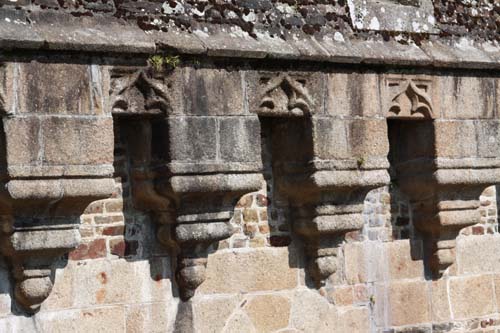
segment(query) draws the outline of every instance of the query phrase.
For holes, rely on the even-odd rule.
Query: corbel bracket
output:
[[[493,163],[490,167],[478,168],[472,165],[468,166],[461,161],[438,158],[428,166],[422,165],[422,161],[411,161],[397,166],[398,181],[401,191],[410,198],[415,228],[423,234],[428,265],[433,276],[438,278],[444,274],[447,268],[455,262],[455,256],[456,238],[462,229],[480,222],[479,203],[479,197],[485,188],[496,183],[500,176],[500,169],[496,167],[497,163]]]
[[[173,225],[168,230],[164,222],[159,234],[159,239],[167,246],[175,242],[179,247],[177,263],[176,277],[180,292],[181,299],[188,300],[194,295],[196,289],[205,279],[205,274],[208,253],[210,246],[219,241],[230,237],[233,233],[233,229],[229,222],[234,210],[234,205],[243,194],[255,191],[262,187],[263,178],[260,173],[234,174],[228,173],[213,175],[202,174],[194,175],[174,175],[160,185],[160,193],[166,197],[175,198],[176,206],[176,218]]]
[[[108,179],[44,179],[12,180],[8,181],[1,196],[1,230],[0,237],[1,251],[10,266],[15,285],[14,294],[17,304],[29,313],[37,312],[42,302],[50,295],[54,281],[54,263],[63,255],[69,252],[78,246],[80,242],[79,225],[80,216],[86,207],[93,201],[109,197],[114,189],[114,179]]]
[[[293,211],[293,231],[304,239],[306,255],[308,259],[308,271],[317,288],[323,287],[331,275],[336,272],[338,249],[346,233],[362,229],[364,224],[363,209],[363,203],[367,193],[371,190],[388,184],[390,179],[387,171],[388,163],[386,162],[381,165],[368,169],[357,168],[340,170],[328,170],[317,168],[306,176],[286,177],[286,192],[291,194],[290,201]],[[371,164],[369,160],[366,164]]]

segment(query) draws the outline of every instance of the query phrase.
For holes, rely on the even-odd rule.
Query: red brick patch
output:
[[[76,260],[93,259],[102,257],[106,257],[106,244],[105,239],[98,239],[89,243],[85,243],[81,244],[78,248],[73,251],[69,253],[69,260]]]

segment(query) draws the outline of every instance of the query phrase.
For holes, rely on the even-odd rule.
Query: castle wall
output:
[[[328,1],[271,2],[267,1],[202,2],[110,1],[20,1],[15,4],[0,0],[0,182],[0,332],[319,332],[500,332],[500,245],[497,190],[500,177],[500,99],[498,5],[491,1]]]

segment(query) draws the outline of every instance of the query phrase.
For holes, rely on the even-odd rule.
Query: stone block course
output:
[[[345,118],[350,119],[358,117],[369,118],[374,118],[382,116],[381,104],[379,91],[379,83],[380,79],[378,74],[367,72],[343,72],[339,72],[328,75],[327,88],[327,99],[326,110],[329,115],[336,118]]]
[[[217,139],[216,134],[218,130],[217,126],[216,119],[212,118],[206,118],[181,117],[177,118],[173,118],[169,120],[169,136],[171,145],[170,150],[172,159],[178,161],[204,161],[215,160],[217,157]]]
[[[70,164],[112,164],[113,151],[112,118],[95,118],[67,119],[56,117],[49,117],[42,120],[41,124],[44,138],[44,162],[48,164],[54,164],[56,165],[65,163]],[[61,146],[61,142],[67,143]]]
[[[439,156],[447,158],[474,157],[478,156],[478,145],[475,126],[474,122],[469,120],[459,121],[435,121],[435,140],[436,150]],[[467,140],[462,140],[460,144],[457,144],[457,137],[467,138]]]
[[[383,280],[387,277],[386,264],[386,256],[384,246],[376,242],[365,242],[361,243],[354,243],[346,244],[344,248],[344,257],[346,268],[345,272],[347,281],[350,284],[373,282]]]
[[[450,301],[448,296],[449,288],[449,279],[444,279],[437,281],[432,281],[430,286],[431,300],[432,322],[442,322],[452,320],[451,316]]]
[[[443,109],[443,117],[450,119],[490,119],[495,118],[496,112],[494,90],[495,92],[495,79],[484,77],[474,77],[442,76],[438,78],[443,93],[441,98],[443,99],[440,104]]]
[[[178,76],[179,80],[174,82],[171,95],[173,100],[173,113],[195,116],[218,116],[222,115],[227,116],[241,115],[246,113],[244,106],[243,83],[240,71],[234,70],[211,68],[200,68],[184,67],[178,69]]]
[[[475,235],[460,238],[457,245],[457,266],[459,275],[478,274],[486,274],[495,272],[499,272],[499,267],[500,259],[496,254],[500,249],[499,241],[500,239],[498,235],[486,235],[482,236]],[[478,261],[478,257],[483,258]]]
[[[460,277],[450,279],[449,294],[452,314],[454,319],[464,319],[472,317],[483,316],[494,313],[497,309],[494,292],[494,287],[492,275],[482,275],[480,276]]]
[[[428,284],[422,281],[417,281],[415,282],[402,282],[394,283],[388,286],[389,315],[390,321],[393,326],[400,326],[412,324],[425,323],[430,321],[430,303],[428,297]]]
[[[92,67],[88,64],[54,63],[46,63],[34,61],[31,62],[18,64],[19,71],[18,82],[26,82],[26,84],[20,84],[21,90],[19,94],[18,109],[20,113],[39,115],[45,115],[49,114],[58,115],[102,115],[104,112],[104,95],[101,87],[96,67]]]
[[[164,332],[166,328],[172,325],[173,318],[171,318],[172,309],[170,304],[166,302],[159,302],[155,303],[147,303],[130,305],[126,307],[126,327],[124,332],[131,333],[139,333],[143,332],[160,333]]]
[[[288,297],[273,295],[264,295],[260,296],[255,296],[249,299],[245,305],[244,309],[257,331],[258,332],[273,332],[287,327],[289,322],[290,310],[290,301]]]
[[[219,139],[220,151],[219,156],[221,160],[237,162],[261,162],[261,153],[260,146],[255,139],[260,137],[260,125],[257,118],[249,117],[243,117],[241,118],[225,118],[219,120]]]
[[[417,241],[399,240],[401,241],[395,241],[387,244],[389,269],[390,278],[393,280],[406,279],[422,279],[424,275],[423,258],[423,251],[421,242]]]
[[[296,256],[293,252],[289,252],[287,248],[272,248],[250,250],[229,250],[209,256],[208,268],[206,281],[200,287],[200,294],[229,293],[272,290],[285,290],[294,289],[298,283],[298,277],[297,260]],[[266,267],[273,267],[272,271]]]
[[[202,332],[206,331],[211,332],[222,332],[229,321],[230,317],[235,315],[243,301],[242,301],[241,296],[235,295],[226,296],[208,297],[201,298],[194,304],[194,308],[196,315],[195,327],[197,331]],[[236,330],[244,329],[244,327],[240,327]]]
[[[4,36],[17,24],[16,39],[31,28],[32,45],[54,51],[6,52],[0,64],[0,109],[2,113],[6,156],[0,158],[6,195],[0,199],[0,247],[7,263],[0,262],[0,332],[57,332],[343,332],[487,332],[498,330],[500,293],[497,196],[493,186],[498,175],[500,89],[496,71],[496,46],[485,46],[485,38],[474,34],[475,44],[468,45],[461,16],[444,30],[443,2],[433,2],[438,35],[399,35],[384,21],[359,31],[359,17],[352,17],[352,0],[323,3],[252,1],[213,2],[83,1],[77,8],[64,1],[34,1],[28,14],[19,1],[15,24],[10,1],[0,1],[0,45],[12,45]],[[489,10],[488,19],[474,19],[494,26],[496,2],[454,4],[456,11]],[[424,2],[381,0],[377,8],[419,10]],[[62,17],[71,11],[68,22],[54,20],[51,31],[43,20]],[[113,49],[116,53],[75,53],[84,46],[90,51]],[[95,32],[91,46],[82,41],[90,30]],[[456,35],[458,40],[440,44],[446,35]],[[128,47],[121,48],[124,36],[133,36]],[[105,23],[107,17],[117,25],[113,30]],[[37,300],[30,305],[23,292]],[[21,306],[34,313],[29,319]],[[38,313],[35,307],[47,296]],[[152,54],[129,54],[143,50]],[[115,31],[106,38],[102,31]],[[356,64],[339,66],[338,61]]]

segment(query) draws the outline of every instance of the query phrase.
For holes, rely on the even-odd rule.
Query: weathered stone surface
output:
[[[392,280],[418,278],[423,278],[424,274],[422,245],[419,241],[415,241],[411,245],[411,241],[405,240],[397,241],[387,244],[387,254],[388,256],[387,261],[389,265],[389,273]]]
[[[239,303],[241,303],[241,298],[237,296],[218,296],[214,298],[208,297],[203,297],[196,301],[194,307],[194,311],[196,314],[196,321],[195,326],[199,332],[222,332],[228,319],[238,308]],[[244,329],[242,327],[238,329]]]
[[[22,166],[31,167],[33,171],[26,167],[24,173],[28,175],[32,172],[36,174],[42,172],[52,176],[58,169],[50,170],[47,166],[76,165],[95,165],[112,164],[113,153],[112,130],[112,122],[110,118],[98,118],[92,119],[86,118],[76,119],[56,117],[49,117],[42,120],[37,118],[13,118],[6,122],[5,129],[7,136],[7,159],[9,166],[16,175],[23,171]],[[59,175],[66,173],[79,174],[65,168],[59,168]],[[83,173],[86,169],[80,168],[79,175]],[[94,169],[89,169],[91,175],[95,173]],[[44,165],[47,170],[43,169]]]
[[[232,115],[240,115],[245,114],[243,89],[242,80],[240,71],[214,68],[199,68],[183,67],[180,71],[178,78],[172,85],[172,91],[170,94],[173,101],[173,114],[195,115],[199,116]]]
[[[350,121],[326,118],[314,119],[314,139],[315,149],[320,159],[361,159],[368,164],[370,157],[386,157],[389,149],[388,142],[385,138],[387,135],[387,126],[385,121],[377,120],[354,120]]]
[[[286,248],[273,248],[271,249],[256,249],[252,251],[227,251],[210,255],[207,266],[207,276],[205,281],[199,288],[201,294],[241,292],[272,290],[286,290],[296,288],[298,281],[298,272],[296,266],[296,256]],[[268,267],[274,267],[270,271]]]
[[[388,286],[389,300],[389,317],[392,326],[399,326],[413,324],[424,323],[430,321],[430,306],[428,296],[428,284],[422,281],[416,281],[414,282],[396,282],[392,283]]]
[[[448,287],[449,281],[445,279],[443,279],[436,281],[432,281],[430,286],[431,302],[432,318],[431,318],[433,322],[442,322],[446,321],[451,320],[451,315],[450,304],[448,294]]]
[[[353,288],[352,286],[336,286],[332,293],[332,294],[335,304],[339,306],[352,305],[354,301],[354,297]]]
[[[67,119],[55,117],[50,117],[40,122],[43,129],[44,145],[44,159],[47,164],[53,164],[57,165],[64,164],[112,164],[113,149],[112,134],[112,122],[111,118],[95,119]],[[66,142],[62,146],[61,142]]]
[[[4,129],[7,139],[7,159],[9,163],[14,165],[19,164],[26,164],[31,165],[37,163],[39,158],[39,154],[42,148],[42,144],[39,140],[41,129],[41,121],[37,118],[13,118],[4,120]]]
[[[246,117],[237,119],[233,118],[221,119],[219,124],[220,138],[220,158],[225,161],[244,162],[261,162],[261,156],[260,145],[255,143],[255,138],[260,137],[260,125],[257,118]]]
[[[482,276],[461,277],[450,279],[449,284],[449,295],[451,306],[451,310],[455,319],[460,319],[469,318],[475,316],[482,316],[495,312],[495,298],[493,280],[491,275],[484,275]]]
[[[19,64],[18,84],[20,84],[18,112],[40,115],[56,114],[89,115],[98,115],[103,113],[104,95],[99,78],[98,67],[86,64],[56,64],[33,62]],[[50,85],[45,87],[44,83]]]
[[[235,313],[227,322],[222,332],[227,333],[231,332],[254,333],[258,332],[253,325],[250,319],[244,312],[240,310]]]
[[[328,323],[325,319],[329,317],[333,319],[337,319],[333,316],[331,316],[331,305],[322,297],[314,291],[306,290],[297,290],[292,301],[290,326],[302,332],[317,332]],[[334,326],[329,328],[331,332],[335,327]]]
[[[413,0],[391,1],[382,1],[375,3],[367,2],[360,0],[352,0],[349,7],[354,26],[358,29],[362,30],[385,31],[403,31],[417,33],[421,32],[430,33],[436,32],[434,12],[431,0]],[[395,17],[400,18],[395,20]]]
[[[287,297],[275,295],[263,295],[261,296],[256,296],[248,300],[248,301],[244,308],[247,314],[253,323],[258,332],[272,332],[287,327],[288,325],[290,313],[290,301]]]
[[[169,121],[169,134],[171,147],[170,148],[171,156],[172,160],[185,161],[215,160],[217,152],[217,141],[216,136],[217,129],[216,120],[212,118],[189,118],[171,118]]]
[[[498,156],[497,152],[500,148],[500,122],[496,121],[481,121],[479,120],[475,122],[476,130],[476,135],[478,139],[478,157],[485,158],[493,158]],[[485,89],[489,91],[492,89]]]
[[[500,247],[498,235],[486,235],[480,237],[476,236],[462,237],[457,241],[457,264],[458,274],[462,275],[471,274],[484,274],[490,272],[497,272],[500,270],[499,266],[500,262]],[[481,257],[481,261],[477,259]]]
[[[345,272],[348,283],[352,284],[378,281],[384,279],[385,274],[384,270],[386,263],[384,246],[375,242],[366,242],[362,243],[349,243],[344,246],[344,256],[346,264]]]
[[[370,310],[366,307],[347,307],[338,311],[338,315],[336,331],[340,333],[341,332],[349,332],[364,333],[370,331]]]
[[[370,117],[368,118],[376,117],[381,115],[381,107],[379,84],[379,74],[368,72],[338,72],[329,74],[327,84],[327,92],[328,96],[326,110],[328,114],[336,118],[353,118],[357,116]]]
[[[82,264],[76,261],[69,262],[62,280],[56,282],[56,291],[61,289],[80,290],[77,297],[72,297],[72,307],[84,307],[120,303],[132,304],[138,300],[145,302],[163,302],[171,300],[171,284],[169,276],[168,260],[156,261],[151,263],[140,261],[132,264],[124,260],[100,260]],[[159,276],[151,276],[151,271],[160,271]],[[158,265],[158,269],[152,267]]]
[[[120,332],[125,332],[125,311],[124,307],[118,306],[110,306],[91,309],[71,309],[63,311],[42,313],[35,321],[27,317],[7,317],[0,319],[0,331],[5,332],[50,332],[61,333],[70,331],[80,333],[97,331],[110,333],[119,331]]]
[[[495,102],[494,91],[495,81],[493,78],[473,77],[462,77],[457,75],[447,76],[442,75],[436,79],[442,92],[440,105],[442,109],[443,117],[450,119],[486,119],[494,117]]]
[[[168,331],[172,324],[172,318],[170,317],[173,312],[173,304],[166,302],[152,303],[132,305],[126,308],[126,327],[125,332],[130,333],[152,332],[157,333]]]

